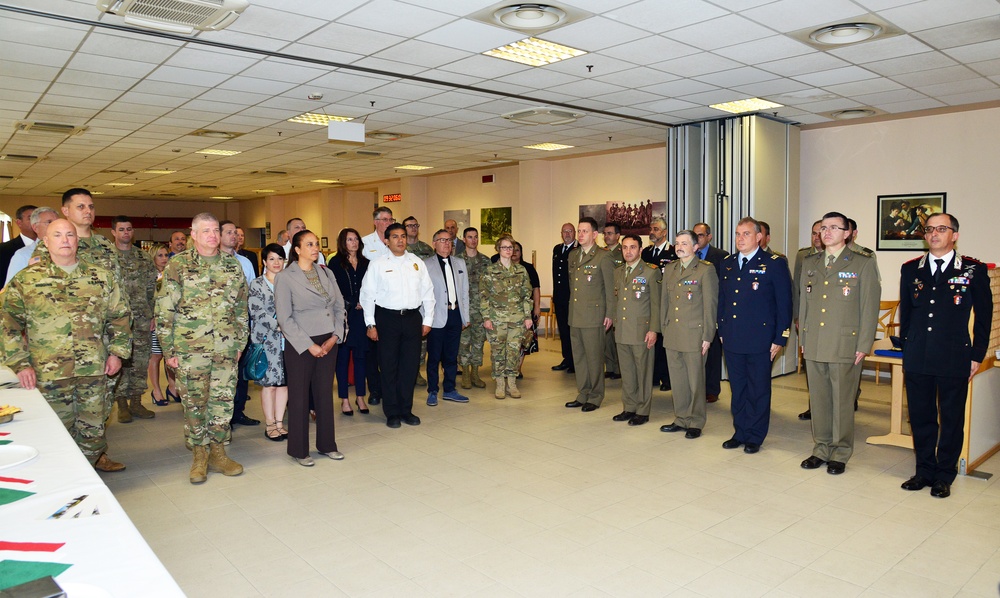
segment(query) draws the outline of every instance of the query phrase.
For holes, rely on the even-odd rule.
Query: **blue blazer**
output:
[[[786,343],[792,318],[792,303],[791,278],[787,260],[759,249],[748,262],[745,271],[741,272],[739,266],[740,253],[736,252],[722,260],[719,275],[718,335],[723,341],[724,351],[743,354],[768,352],[772,343],[783,347]]]

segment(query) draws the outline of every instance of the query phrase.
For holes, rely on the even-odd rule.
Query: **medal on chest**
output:
[[[851,291],[850,287],[846,286],[844,286],[842,290],[843,295],[846,297],[850,295]]]
[[[752,282],[751,286],[754,291],[758,290],[759,286],[759,282],[757,281],[753,281],[755,282]]]
[[[693,294],[691,290],[688,290],[686,294],[687,296],[687,300],[692,300],[692,298]]]
[[[954,303],[956,306],[961,304],[962,298],[961,294],[956,294],[954,297]]]
[[[812,285],[811,283],[807,283],[805,291],[807,292],[805,293],[811,293],[812,289]]]

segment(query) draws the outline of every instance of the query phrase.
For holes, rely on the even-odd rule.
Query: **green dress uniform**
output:
[[[248,335],[248,288],[242,268],[233,256],[220,254],[210,257],[201,256],[194,248],[174,255],[165,268],[155,307],[156,328],[164,359],[178,357],[177,382],[185,414],[185,437],[188,448],[225,442],[229,433],[237,375],[237,354],[245,347]]]
[[[483,364],[483,349],[486,339],[486,331],[482,324],[484,320],[481,309],[480,295],[481,279],[492,263],[490,259],[481,252],[474,257],[469,257],[464,252],[456,255],[465,261],[468,269],[470,306],[470,324],[461,333],[458,363],[460,367],[472,366],[478,379],[478,372],[477,368]]]
[[[826,251],[806,257],[803,263],[802,278],[799,289],[799,327],[810,386],[810,405],[814,443],[813,456],[825,461],[846,463],[853,453],[854,437],[854,401],[864,362],[855,365],[856,352],[870,354],[876,333],[881,286],[874,258],[844,247],[837,257]]]
[[[665,265],[660,312],[663,341],[671,383],[675,415],[675,424],[688,429],[703,429],[706,421],[706,388],[705,366],[707,355],[702,353],[702,344],[712,342],[716,335],[717,326],[719,291],[718,276],[714,266],[709,262],[693,258],[686,268],[680,259]]]
[[[613,329],[622,377],[622,399],[624,411],[648,417],[651,408],[652,388],[653,347],[647,348],[645,338],[648,332],[660,333],[661,271],[639,260],[631,269],[627,264],[617,267],[614,273],[614,325]]]
[[[532,289],[526,269],[521,264],[513,263],[506,269],[499,261],[490,264],[480,280],[481,287],[490,291],[479,295],[479,306],[483,321],[490,320],[494,326],[492,331],[486,331],[491,346],[492,374],[493,379],[517,378],[520,350],[526,331],[524,322],[531,319],[533,306]]]
[[[605,337],[605,371],[609,374],[620,375],[621,373],[615,339],[614,328],[607,330]],[[609,255],[615,268],[625,265],[620,241],[613,249],[608,249]]]
[[[158,272],[152,260],[145,251],[132,246],[128,251],[114,250],[123,275],[123,288],[128,299],[132,317],[132,353],[130,358],[124,362],[115,391],[119,412],[119,421],[130,421],[132,416],[151,418],[156,415],[141,406],[141,398],[147,387],[147,368],[151,353],[151,325]]]
[[[110,413],[105,368],[109,354],[127,359],[131,351],[129,310],[123,292],[114,275],[106,269],[80,259],[74,267],[63,269],[46,258],[19,272],[1,295],[4,338],[3,363],[17,373],[28,367],[35,369],[38,388],[90,462],[95,464],[106,450],[105,423]]]
[[[600,406],[605,394],[604,372],[605,318],[613,319],[614,313],[614,265],[607,250],[594,244],[587,252],[581,247],[574,248],[567,257],[570,282],[569,323],[578,395],[576,402]]]

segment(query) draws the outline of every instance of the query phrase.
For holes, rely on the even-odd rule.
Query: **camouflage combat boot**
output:
[[[485,388],[486,384],[480,377],[479,370],[479,366],[475,365],[470,366],[471,377],[471,381],[474,386],[478,388]]]
[[[210,451],[208,459],[208,470],[222,473],[227,476],[235,476],[243,473],[243,469],[242,465],[229,458],[226,454],[222,443],[212,442],[210,446]]]
[[[207,479],[208,453],[205,446],[196,445],[192,448],[193,456],[193,461],[189,475],[189,479],[192,484],[199,484],[204,483]]]
[[[118,418],[118,423],[129,423],[133,421],[133,417],[128,405],[128,400],[124,397],[117,397],[116,400],[117,404]]]
[[[462,374],[461,387],[464,389],[471,389],[472,385],[471,380],[471,366],[465,365],[462,368]]]
[[[106,453],[102,453],[98,460],[94,465],[94,468],[99,471],[108,472],[115,472],[123,470],[127,467],[124,464],[111,460]]]
[[[513,398],[521,398],[522,396],[516,385],[516,377],[512,376],[506,378],[507,384],[507,393]]]
[[[141,403],[141,397],[135,397],[130,399],[128,405],[128,411],[135,417],[142,419],[151,419],[155,417],[155,413],[145,408]]]
[[[496,383],[495,398],[498,399],[504,399],[506,395],[505,388],[505,378],[495,378]]]

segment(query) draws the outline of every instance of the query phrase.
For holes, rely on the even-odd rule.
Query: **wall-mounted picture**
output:
[[[620,226],[623,234],[649,235],[651,222],[654,217],[665,218],[666,206],[666,201],[653,202],[649,199],[630,201],[610,201],[603,204],[579,205],[579,217],[590,216],[597,220],[599,227],[603,228],[608,222],[617,222]]]
[[[456,220],[458,231],[458,236],[461,237],[465,228],[471,226],[471,218],[469,209],[465,209],[461,210],[445,210],[443,213],[442,225],[449,220]],[[434,226],[430,231],[437,230],[438,226]]]
[[[876,249],[880,251],[927,251],[923,229],[929,217],[946,211],[946,192],[923,194],[879,195],[877,205],[877,219],[879,230]]]
[[[501,234],[508,233],[512,233],[512,207],[498,207],[496,208],[481,208],[480,239],[481,244],[488,245],[494,245]]]

